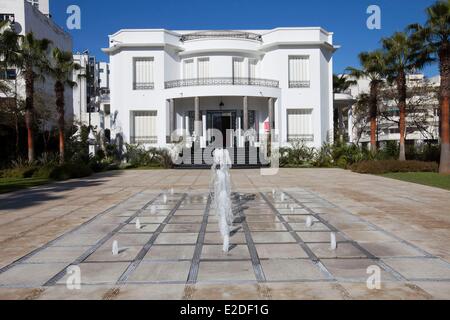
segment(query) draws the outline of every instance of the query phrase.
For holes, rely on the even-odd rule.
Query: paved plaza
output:
[[[223,253],[218,223],[209,192],[210,170],[178,170],[127,171],[101,174],[88,178],[49,185],[0,196],[0,299],[7,299],[336,299],[450,299],[450,192],[443,190],[372,176],[364,176],[341,170],[329,169],[284,169],[274,176],[262,176],[259,170],[232,170],[233,210],[235,217],[229,254]],[[78,266],[81,271],[81,290],[68,290],[68,266]],[[381,270],[381,290],[371,290],[367,288],[368,270],[372,265]],[[331,234],[336,234],[337,250],[330,250]],[[119,244],[119,255],[111,254],[114,240]],[[136,228],[136,218],[140,223],[140,228]]]

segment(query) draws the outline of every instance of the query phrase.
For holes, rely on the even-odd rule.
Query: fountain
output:
[[[118,242],[116,239],[114,242],[113,240],[112,248],[112,252],[113,256],[117,256],[119,253],[119,247]]]
[[[141,229],[141,224],[139,218],[137,218],[136,221],[136,229],[139,230]]]
[[[313,223],[311,216],[308,216],[306,220],[306,226],[308,229],[312,227]]]
[[[151,206],[151,214],[154,215],[157,213],[157,209],[156,206]]]
[[[216,214],[219,218],[219,227],[223,240],[223,251],[227,253],[229,251],[230,233],[234,218],[232,210],[231,199],[231,183],[229,171],[232,165],[232,164],[228,150],[220,148],[214,151],[213,164],[211,169],[212,173],[211,186],[213,204]]]
[[[166,204],[167,204],[168,198],[166,194],[164,194],[163,197],[163,203]]]
[[[331,250],[334,251],[337,249],[337,246],[336,233],[332,232],[334,233],[331,233]]]

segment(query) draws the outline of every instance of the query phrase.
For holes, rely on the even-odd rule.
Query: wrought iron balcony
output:
[[[298,141],[309,142],[313,142],[314,140],[314,135],[304,134],[289,134],[288,137],[288,142],[294,142]]]
[[[246,78],[220,77],[216,77],[214,78],[204,78],[190,79],[176,80],[165,82],[165,88],[168,89],[181,87],[202,86],[224,86],[228,85],[247,86],[259,86],[264,87],[279,88],[279,81],[266,79]]]
[[[131,136],[130,139],[130,143],[133,144],[157,144],[158,142],[158,137],[156,136]]]
[[[135,83],[137,82],[133,83],[133,90],[153,90],[154,88],[154,83],[148,82],[150,83]]]
[[[310,86],[310,81],[289,81],[289,88],[309,88]]]

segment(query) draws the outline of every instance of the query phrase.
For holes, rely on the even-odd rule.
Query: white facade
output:
[[[114,116],[113,134],[123,135],[124,141],[165,146],[172,131],[182,129],[206,139],[205,129],[255,129],[261,136],[270,127],[278,131],[278,141],[286,146],[289,139],[301,139],[318,148],[333,137],[332,55],[336,49],[333,45],[332,34],[320,28],[278,28],[271,30],[230,31],[172,31],[156,29],[146,30],[121,30],[110,37],[110,47],[103,50],[110,55],[111,79],[111,112]]]
[[[51,40],[51,47],[57,47],[65,51],[72,52],[72,41],[71,36],[58,26],[46,15],[49,15],[49,0],[0,0],[0,20],[7,19],[11,22],[11,28],[19,34],[23,35],[32,32],[37,39],[41,39],[45,38]],[[48,75],[44,75],[46,81],[36,81],[35,88],[36,94],[40,94],[45,101],[50,101],[54,100],[54,80]],[[65,104],[67,117],[73,115],[72,93],[72,89],[66,85],[65,94]],[[17,80],[18,96],[24,99],[25,93],[25,88],[23,79],[19,73]],[[52,109],[54,105],[49,105]],[[12,88],[15,84],[11,83]]]

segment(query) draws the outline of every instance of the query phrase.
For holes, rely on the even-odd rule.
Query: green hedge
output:
[[[411,161],[385,160],[375,160],[371,161],[363,161],[355,164],[350,167],[353,172],[364,174],[380,174],[402,172],[438,172],[439,167],[437,163],[433,162]]]

